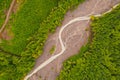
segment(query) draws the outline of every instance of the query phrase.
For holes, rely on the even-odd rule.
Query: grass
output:
[[[51,54],[55,53],[54,52],[56,47],[54,46],[53,45],[49,52]]]
[[[55,0],[51,0],[53,1],[49,0],[26,0],[22,5],[19,10],[16,14],[12,15],[12,19],[10,23],[11,28],[12,26],[12,31],[14,35],[14,38],[13,39],[2,44],[3,49],[12,53],[17,54],[21,53],[25,48],[27,43],[28,43],[27,39],[33,34],[35,33],[40,26],[40,24],[47,16],[52,9],[53,7],[57,6],[57,2],[59,1]]]
[[[120,45],[120,10],[120,4],[118,7],[111,12],[102,16],[103,17],[98,18],[94,18],[92,24],[91,23],[92,28],[93,36],[92,42],[88,43],[86,46],[82,47],[79,53],[79,54],[76,55],[70,58],[66,61],[64,62],[64,66],[57,80],[120,80]]]
[[[0,28],[1,28],[3,24],[6,17],[6,13],[7,13],[9,7],[12,0],[0,0]]]

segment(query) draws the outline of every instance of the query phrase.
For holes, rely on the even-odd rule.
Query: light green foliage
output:
[[[99,18],[95,18],[92,24],[91,23],[93,34],[93,36],[92,43],[88,43],[88,45],[82,48],[79,54],[72,57],[66,61],[64,63],[64,67],[60,74],[60,75],[57,80],[120,80],[120,19],[120,4],[118,7],[111,12],[107,14],[106,14]]]
[[[91,18],[92,22],[95,18],[93,15],[89,17]]]
[[[52,46],[52,47],[49,52],[51,54],[53,54],[55,50],[56,46]]]
[[[12,0],[0,0],[0,29],[3,24],[6,16],[6,14],[7,12],[9,7]]]

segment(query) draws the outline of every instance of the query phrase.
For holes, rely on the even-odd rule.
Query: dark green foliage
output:
[[[20,60],[20,57],[12,55],[9,53],[1,52],[0,50],[0,80],[12,80],[13,76],[14,77],[16,69],[16,63],[17,65],[19,58]]]
[[[60,74],[60,75],[58,78],[58,80],[120,80],[120,4],[118,7],[111,12],[99,18],[95,18],[95,19],[91,25],[92,26],[93,36],[92,43],[88,43],[88,45],[81,49],[80,53],[79,54],[74,56],[69,59],[64,63],[64,67]]]

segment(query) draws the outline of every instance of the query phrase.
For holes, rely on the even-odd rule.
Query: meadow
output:
[[[27,39],[32,35],[39,29],[40,25],[40,24],[48,15],[52,9],[53,7],[57,6],[58,2],[58,0],[51,0],[53,1],[49,0],[23,0],[23,4],[20,6],[18,7],[20,7],[18,11],[14,14],[14,12],[11,16],[11,18],[9,22],[9,26],[7,26],[7,27],[11,26],[11,30],[13,35],[14,35],[13,39],[9,40],[10,41],[3,40],[3,43],[1,45],[3,50],[4,49],[6,51],[16,54],[20,54],[25,48],[28,42]]]

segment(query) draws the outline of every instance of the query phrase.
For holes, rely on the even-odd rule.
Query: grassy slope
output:
[[[92,26],[93,38],[92,43],[87,43],[89,44],[82,48],[79,54],[72,57],[66,61],[64,62],[64,66],[62,71],[61,72],[59,78],[58,76],[58,80],[120,80],[120,19],[120,5],[110,13],[102,16],[103,17],[97,18],[95,19],[91,25]]]
[[[6,16],[5,12],[6,13],[9,7],[12,0],[0,0],[0,28],[4,22]]]
[[[51,10],[54,6],[57,6],[57,2],[59,1],[55,0],[51,0],[53,1],[49,0],[26,0],[24,4],[15,15],[12,16],[13,22],[11,22],[12,30],[14,35],[14,39],[10,41],[6,42],[3,44],[1,45],[3,45],[3,49],[12,53],[17,54],[21,52],[26,46],[27,42],[27,38],[31,36],[34,32],[36,32],[39,27],[40,27],[40,23],[45,19]]]

